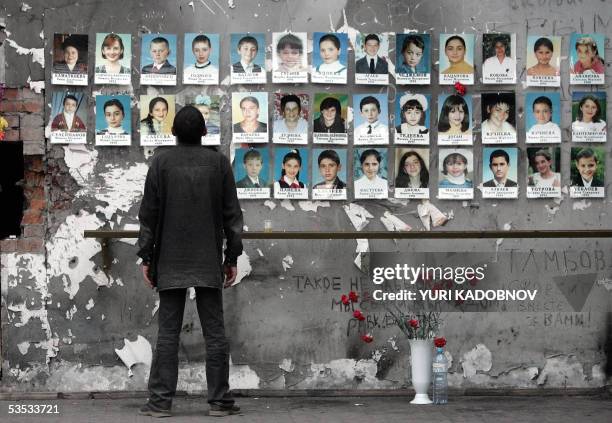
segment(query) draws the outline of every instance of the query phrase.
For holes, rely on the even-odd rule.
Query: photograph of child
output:
[[[355,94],[353,97],[353,105],[359,105],[359,115],[355,114],[354,145],[384,145],[389,143],[388,113],[387,94]]]
[[[131,84],[131,34],[102,33],[96,33],[96,46],[95,71],[94,80],[95,84],[127,85]]]
[[[439,81],[440,85],[454,85],[457,81],[467,85],[474,85],[474,46],[475,38],[474,34],[440,34]]]
[[[269,178],[269,152],[267,148],[240,148],[236,150],[233,165],[237,191],[239,199],[253,199],[270,198],[271,192]]]
[[[472,99],[471,95],[462,96],[457,94],[448,95],[442,94],[438,100],[438,145],[472,145],[472,123],[471,119]]]
[[[266,83],[265,56],[265,34],[261,33],[232,33],[231,36],[231,84],[253,84]]]
[[[439,149],[438,199],[473,199],[473,176],[474,166],[472,149]]]
[[[600,147],[572,147],[571,152],[571,174],[570,197],[575,198],[603,198],[605,195],[605,174],[605,149]]]
[[[482,141],[483,144],[503,144],[516,143],[517,139],[515,125],[516,125],[515,112],[515,96],[514,92],[499,92],[497,93],[482,93],[481,101],[483,121],[481,125]]]
[[[555,36],[545,36],[529,35],[527,42],[527,52],[534,52],[527,55],[527,73],[526,82],[527,86],[556,87],[560,87],[560,75],[559,71],[560,63],[560,57],[561,37]]]
[[[429,150],[424,148],[417,149],[411,148],[401,148],[396,150],[395,155],[395,167],[396,171],[395,178],[395,198],[404,199],[425,199],[429,198],[429,161],[430,159]]]
[[[184,47],[185,45],[183,70],[183,84],[214,85],[218,84],[219,80],[219,34],[206,34],[186,33],[184,36]]]
[[[127,95],[98,95],[95,97],[96,107],[96,135],[95,140],[97,146],[127,146],[131,145],[131,126],[130,97]]]
[[[395,144],[429,144],[429,114],[430,94],[421,94],[405,93],[400,96],[396,96],[395,113],[395,122],[399,124],[395,128]]]
[[[172,134],[171,129],[175,114],[175,95],[161,95],[157,96],[147,95],[140,95],[140,136],[141,146],[175,145],[175,138]]]
[[[333,33],[315,32],[313,35],[313,67],[311,79],[313,83],[346,84],[347,80],[348,38],[346,33]]]
[[[211,95],[199,94],[190,103],[200,111],[205,121],[207,130],[207,134],[202,137],[202,145],[220,145],[220,110],[221,98],[217,95]]]
[[[388,58],[389,40],[387,34],[363,33],[359,33],[356,38],[355,63],[355,84],[378,85],[387,85],[389,82],[388,67]]]
[[[282,32],[280,33],[273,33],[273,46],[275,46],[275,53],[272,58],[273,73],[272,78],[274,83],[304,83],[308,82],[308,71],[307,56],[305,53],[305,46],[307,46],[307,33],[292,33]]]
[[[572,142],[606,142],[607,136],[607,132],[606,123],[604,119],[606,115],[606,92],[572,92]]]
[[[570,83],[583,85],[596,84],[604,84],[605,63],[604,58],[605,51],[604,46],[605,38],[604,34],[585,34],[573,33],[570,38],[569,46],[570,48]]]
[[[560,147],[531,147],[527,149],[528,170],[527,177],[527,198],[553,198],[561,196],[561,174],[555,170],[560,170]]]
[[[54,34],[53,43],[53,61],[52,84],[63,85],[77,85],[86,86],[88,82],[87,78],[88,66],[87,52],[88,46],[88,35],[74,34]]]
[[[337,93],[316,93],[314,98],[313,107],[313,143],[338,144],[348,144],[348,137],[346,123],[348,104],[348,95]]]
[[[141,85],[176,85],[176,78],[177,70],[173,63],[176,63],[177,39],[175,34],[143,34],[141,42]]]
[[[307,144],[308,140],[308,114],[309,98],[308,94],[296,94],[274,93],[274,100],[273,143],[300,144]]]
[[[411,34],[396,33],[396,84],[429,84],[431,74],[430,65],[431,51],[431,38],[430,34]]]
[[[313,189],[312,191],[314,200],[347,200],[346,169],[346,163],[347,153],[346,149],[313,149],[312,171],[313,179]]]
[[[356,149],[354,151],[354,157],[353,164],[355,199],[383,199],[388,198],[388,191],[387,148],[378,149],[368,148]]]
[[[483,58],[485,58],[483,62],[482,69],[483,83],[488,84],[512,84],[516,83],[516,51],[515,34],[496,34],[490,33],[488,34],[483,34]]]
[[[87,117],[85,97],[84,93],[80,92],[56,91],[52,94],[51,114],[50,118],[51,124],[51,132],[50,141],[54,144],[86,144],[86,125]]]
[[[526,143],[561,143],[560,114],[560,94],[557,92],[527,92],[525,96],[526,126]]]
[[[274,181],[274,197],[282,199],[308,199],[308,150],[305,148],[275,148]]]
[[[483,177],[482,192],[483,198],[503,198],[514,199],[518,198],[517,169],[517,148],[507,148],[485,147],[483,151],[482,161]]]
[[[232,139],[233,143],[268,143],[268,94],[265,92],[234,92],[232,95],[232,130],[233,134]]]

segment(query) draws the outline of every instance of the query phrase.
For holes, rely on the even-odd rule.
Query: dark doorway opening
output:
[[[23,214],[24,197],[23,192],[24,167],[23,152],[23,143],[20,141],[10,142],[4,141],[0,143],[0,239],[8,237],[12,235],[17,236],[21,236],[21,222]]]

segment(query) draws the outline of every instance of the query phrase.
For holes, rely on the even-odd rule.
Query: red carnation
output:
[[[372,336],[369,334],[365,334],[361,336],[361,339],[366,343],[371,343],[373,340],[373,336]]]
[[[341,298],[341,302],[345,305],[349,305],[350,303],[349,297],[345,296],[347,295],[342,295]]]
[[[412,328],[416,328],[415,329],[419,327],[419,323],[418,320],[414,319],[411,319],[409,322],[409,324]]]
[[[352,315],[360,321],[362,321],[366,319],[365,317],[360,310],[355,310]]]
[[[358,300],[359,295],[355,292],[354,291],[350,291],[349,296],[350,301],[353,302],[357,302]]]
[[[438,338],[434,338],[434,345],[439,348],[443,348],[446,344],[446,339],[443,337],[436,337]]]
[[[456,82],[454,85],[454,87],[457,93],[458,94],[462,96],[465,95],[466,91],[466,87],[460,82]]]

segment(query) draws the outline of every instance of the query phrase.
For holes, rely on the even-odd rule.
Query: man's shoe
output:
[[[240,407],[234,404],[232,405],[226,405],[210,404],[209,416],[222,417],[241,413],[240,412]]]
[[[172,413],[168,410],[161,409],[154,406],[149,403],[145,403],[140,409],[138,414],[148,416],[159,418],[166,417],[171,417]]]

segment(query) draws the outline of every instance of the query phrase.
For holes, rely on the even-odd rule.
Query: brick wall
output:
[[[24,178],[23,185],[25,200],[24,211],[21,224],[22,228],[21,236],[16,239],[8,239],[0,241],[0,249],[3,253],[14,252],[30,252],[39,253],[44,251],[44,242],[47,201],[45,186],[45,172],[44,157],[45,149],[44,126],[44,94],[38,94],[27,88],[5,88],[3,97],[0,101],[0,115],[6,119],[9,125],[6,131],[5,140],[1,142],[23,141],[24,155]]]

